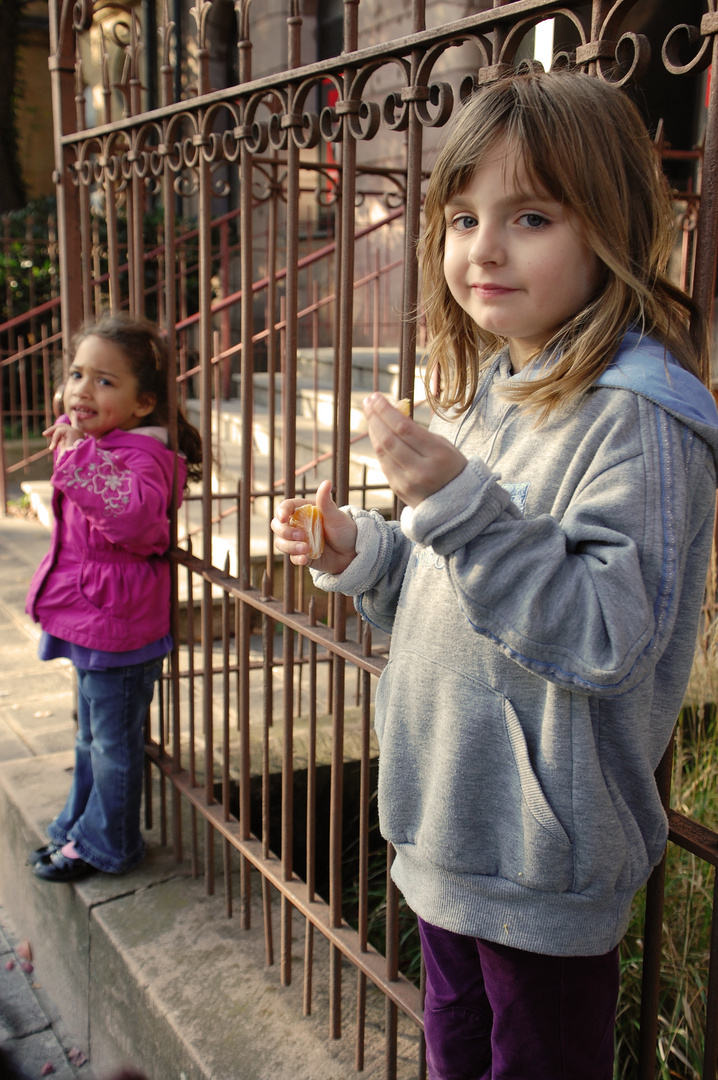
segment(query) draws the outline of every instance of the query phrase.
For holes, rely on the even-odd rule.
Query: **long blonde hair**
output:
[[[430,400],[440,409],[467,410],[475,396],[483,367],[506,342],[479,327],[454,299],[444,277],[445,204],[467,186],[476,170],[500,141],[515,147],[532,185],[569,209],[581,237],[598,257],[603,270],[597,290],[585,306],[554,334],[542,354],[546,365],[508,392],[510,397],[545,416],[561,403],[578,399],[610,363],[624,333],[630,326],[661,341],[685,368],[700,377],[701,361],[708,349],[706,324],[695,302],[666,277],[676,229],[673,207],[657,154],[637,109],[622,91],[594,77],[573,71],[549,72],[532,67],[481,88],[458,113],[433,167],[425,201],[425,228],[420,247],[423,301],[429,341],[426,357],[425,379]]]

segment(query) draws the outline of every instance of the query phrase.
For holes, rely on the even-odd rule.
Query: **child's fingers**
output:
[[[274,520],[282,524],[286,523],[298,507],[308,504],[309,500],[305,498],[294,498],[285,500],[276,507]]]
[[[297,507],[309,504],[307,499],[287,499],[277,507],[276,514],[271,523],[277,549],[290,557],[291,562],[299,566],[310,565],[317,569],[323,569],[330,573],[341,573],[355,556],[356,524],[350,516],[338,509],[332,497],[332,484],[329,479],[321,483],[317,491],[315,503],[323,517],[324,551],[321,556],[313,558],[309,556],[310,548],[305,532],[290,525],[289,520]]]
[[[406,504],[413,507],[442,488],[459,474],[467,464],[465,456],[443,436],[431,432],[406,417],[379,394],[374,394],[365,400],[364,406],[368,421],[369,434],[380,465],[392,490]]]
[[[411,419],[405,413],[398,408],[382,393],[376,392],[364,399],[363,404],[364,412],[367,417],[374,416],[393,429],[399,428],[408,431],[412,430],[404,422]]]
[[[316,494],[316,505],[325,519],[334,512],[339,512],[332,496],[332,484],[331,480],[325,480],[318,486]]]
[[[421,453],[422,437],[426,431],[392,404],[380,393],[374,393],[364,400],[363,405],[367,420],[368,432],[375,450],[380,450],[382,454],[401,455],[406,448],[411,453]]]
[[[289,525],[289,519],[298,507],[307,503],[307,499],[290,499],[282,502],[276,509],[275,517],[271,520],[270,525],[275,537],[275,546],[282,553],[290,556],[291,561],[297,565],[304,565],[308,563],[308,554],[309,548],[304,531]]]
[[[42,435],[47,438],[52,438],[66,425],[60,425],[54,424],[42,432]]]

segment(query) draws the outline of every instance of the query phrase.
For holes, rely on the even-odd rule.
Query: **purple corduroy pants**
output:
[[[532,953],[443,930],[419,919],[419,925],[426,968],[426,993],[424,1019],[430,1080],[613,1080],[614,1028],[619,982],[618,947],[601,956],[557,957]]]

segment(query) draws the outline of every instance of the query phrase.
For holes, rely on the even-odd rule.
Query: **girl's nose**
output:
[[[504,248],[497,230],[488,225],[477,227],[468,255],[469,262],[475,265],[482,265],[488,263],[500,264],[505,258]]]

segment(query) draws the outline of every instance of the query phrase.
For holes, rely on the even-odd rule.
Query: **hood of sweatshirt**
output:
[[[711,391],[697,378],[681,366],[662,344],[635,331],[628,330],[610,365],[593,385],[630,390],[653,402],[678,419],[706,441],[711,448],[718,470],[718,409]]]

